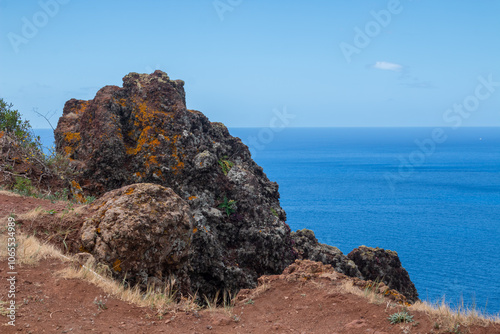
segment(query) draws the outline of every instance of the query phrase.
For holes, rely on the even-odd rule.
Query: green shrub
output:
[[[388,319],[389,320],[391,324],[402,323],[409,323],[414,321],[413,319],[413,315],[411,315],[405,310],[404,310],[400,312],[397,312],[389,316]]]
[[[1,97],[0,100],[0,131],[4,131],[12,134],[25,146],[31,146],[36,148],[41,149],[40,137],[35,136],[30,124],[28,120],[22,120],[21,114],[18,110],[12,109],[13,105],[14,104],[5,102]]]
[[[31,180],[23,177],[17,177],[16,175],[15,180],[15,184],[14,184],[12,189],[16,192],[24,196],[30,196],[34,195],[36,191],[32,184]]]

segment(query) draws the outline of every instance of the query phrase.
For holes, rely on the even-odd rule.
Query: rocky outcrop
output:
[[[402,266],[398,254],[394,251],[362,246],[355,249],[348,254],[348,258],[354,262],[363,276],[364,279],[382,282],[386,284],[390,288],[396,290],[405,296],[410,303],[419,300],[417,291],[413,283],[410,279],[408,272]]]
[[[82,230],[83,247],[92,253],[98,261],[106,263],[112,267],[116,276],[122,277],[125,272],[134,274],[127,277],[137,283],[144,284],[154,279],[163,280],[169,275],[175,276],[182,284],[183,289],[212,297],[218,291],[234,292],[242,288],[255,287],[258,276],[278,274],[297,258],[313,260],[332,265],[338,272],[352,276],[373,279],[381,275],[391,288],[401,289],[412,296],[413,283],[408,289],[397,255],[358,256],[355,251],[347,258],[337,248],[319,243],[312,231],[304,230],[293,233],[285,222],[286,215],[279,202],[278,184],[269,181],[262,169],[252,160],[248,149],[239,138],[232,137],[222,123],[211,122],[201,112],[187,109],[185,103],[184,81],[171,80],[165,72],[157,71],[150,75],[131,73],[123,78],[123,87],[107,86],[98,91],[94,99],[89,101],[71,99],[66,103],[55,133],[57,151],[71,160],[71,164],[79,173],[76,180],[72,180],[71,189],[75,197],[84,198],[85,194],[96,196],[110,192],[92,206],[95,213]],[[383,259],[383,266],[378,265],[378,257]]]
[[[292,264],[285,269],[282,274],[263,276],[258,279],[259,287],[255,290],[246,289],[241,290],[236,296],[236,300],[244,303],[248,303],[258,296],[264,291],[274,284],[281,281],[292,282],[298,282],[302,288],[306,282],[313,282],[314,285],[328,292],[334,286],[340,286],[342,291],[348,291],[366,296],[368,293],[377,296],[378,300],[386,298],[399,304],[407,306],[410,305],[406,297],[395,290],[391,289],[382,282],[376,282],[369,280],[363,280],[357,277],[350,277],[337,271],[330,265],[308,260],[295,260]]]
[[[355,263],[346,257],[338,248],[324,244],[319,243],[312,230],[304,229],[291,233],[292,239],[294,242],[294,247],[296,250],[300,260],[305,259],[313,261],[316,261],[331,265],[337,272],[343,273],[349,276],[354,277],[363,278]]]
[[[140,285],[144,287],[148,284],[161,285],[168,280],[175,279],[180,290],[186,293],[190,292],[190,284],[188,274],[190,269],[188,259],[192,236],[193,222],[186,202],[168,188],[153,184],[134,184],[107,193],[87,208],[91,213],[85,222],[81,230],[81,238],[84,250],[91,253],[96,260],[102,263],[106,263],[116,276],[122,280],[126,279],[131,286]]]
[[[98,91],[94,99],[89,101],[71,99],[66,103],[55,133],[57,151],[67,156],[82,174],[77,180],[85,194],[101,195],[108,191],[136,183],[153,183],[170,188],[187,203],[193,226],[189,260],[190,268],[191,291],[208,295],[225,290],[233,291],[255,286],[260,275],[281,273],[296,257],[293,248],[284,210],[280,207],[278,185],[269,181],[262,169],[252,160],[248,149],[239,138],[232,137],[223,124],[210,122],[201,112],[187,109],[185,103],[184,83],[180,80],[172,80],[163,72],[157,71],[150,75],[131,73],[123,78],[123,87],[107,86]],[[109,255],[109,261],[115,261],[119,257]]]

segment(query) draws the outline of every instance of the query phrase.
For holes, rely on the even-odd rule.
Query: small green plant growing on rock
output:
[[[225,196],[223,202],[217,207],[224,210],[228,217],[235,212],[236,203],[238,203],[234,200],[228,200],[227,196],[226,198]]]
[[[271,207],[270,210],[273,215],[273,216],[278,217],[279,217],[279,215],[275,209]]]
[[[407,311],[406,309],[401,310],[403,311],[397,312],[389,316],[388,319],[389,320],[391,324],[404,323],[410,323],[414,321],[413,319],[413,315],[410,315]]]
[[[234,165],[234,163],[230,161],[229,161],[227,156],[223,156],[218,162],[221,167],[222,171],[223,171],[224,175],[227,175],[229,171]]]

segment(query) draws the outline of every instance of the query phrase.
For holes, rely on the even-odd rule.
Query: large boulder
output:
[[[254,287],[259,276],[279,273],[296,258],[293,248],[284,210],[280,207],[278,185],[269,181],[262,169],[252,160],[248,149],[239,138],[232,137],[223,123],[212,123],[200,112],[186,108],[183,81],[171,80],[165,72],[157,71],[150,75],[131,73],[123,78],[123,87],[107,86],[98,91],[94,99],[89,101],[71,99],[66,103],[55,133],[57,151],[67,156],[81,173],[77,180],[84,192],[95,196],[128,185],[138,183],[153,183],[170,188],[189,205],[189,214],[193,219],[191,251],[189,258],[192,291],[210,295],[218,291]]]
[[[352,277],[363,278],[355,263],[348,258],[336,247],[319,243],[312,230],[304,229],[291,233],[294,243],[294,247],[298,255],[298,259],[303,260],[308,260],[320,262],[331,265],[336,271]]]
[[[363,246],[360,246],[349,253],[348,257],[356,264],[364,279],[382,282],[386,284],[390,288],[396,290],[406,297],[409,302],[414,302],[419,300],[417,291],[413,283],[410,279],[408,272],[402,266],[398,254],[394,251]]]
[[[192,237],[193,223],[187,203],[170,189],[154,184],[134,184],[107,193],[88,207],[90,213],[81,230],[81,239],[84,250],[91,253],[97,261],[108,264],[115,276],[121,279],[127,279],[130,285],[140,284],[144,287],[150,284],[161,285],[174,278],[182,292],[190,293],[189,270],[189,253]]]

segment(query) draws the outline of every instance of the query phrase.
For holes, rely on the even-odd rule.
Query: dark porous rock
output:
[[[185,103],[184,81],[171,80],[165,72],[156,71],[151,75],[131,73],[123,78],[123,87],[107,86],[98,91],[94,99],[89,101],[71,99],[66,103],[55,133],[57,151],[67,156],[81,173],[77,180],[86,195],[98,196],[123,186],[138,183],[154,183],[170,188],[188,204],[188,213],[193,219],[193,233],[189,259],[190,265],[191,290],[199,295],[212,295],[219,291],[255,287],[259,276],[279,273],[296,258],[292,245],[289,226],[285,223],[286,215],[279,202],[278,185],[268,180],[261,167],[252,160],[247,146],[238,138],[231,136],[224,124],[211,122],[201,112],[187,109]]]
[[[189,211],[187,203],[170,189],[154,184],[135,184],[111,191],[93,203],[88,209],[91,213],[90,217],[86,220],[81,230],[81,238],[84,249],[92,254],[98,262],[108,264],[116,278],[127,279],[129,284],[133,286],[137,284],[145,288],[150,281],[167,283],[171,279],[175,279],[180,290],[186,293],[190,292],[189,271],[189,248],[191,243],[193,224]]]
[[[355,249],[348,254],[348,258],[354,261],[364,278],[363,279],[383,282],[392,289],[396,290],[407,298],[408,301],[412,303],[419,300],[417,291],[413,283],[410,279],[408,272],[402,266],[398,254],[394,251],[362,246]]]
[[[335,270],[348,276],[362,278],[362,276],[355,263],[345,256],[338,248],[324,244],[319,243],[312,230],[304,229],[292,233],[292,239],[294,242],[294,247],[298,255],[298,259],[303,260],[308,260],[320,262],[331,265]]]

